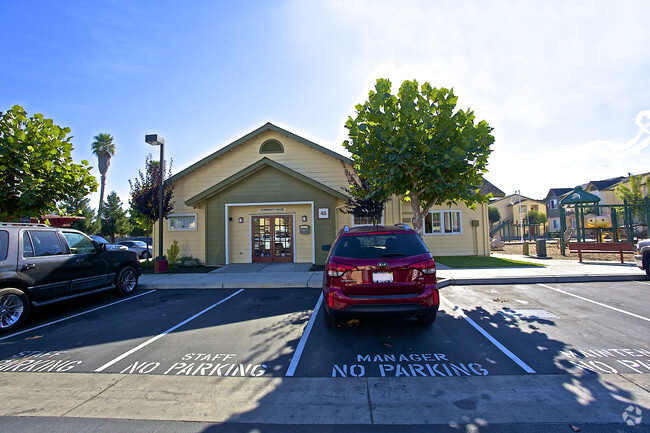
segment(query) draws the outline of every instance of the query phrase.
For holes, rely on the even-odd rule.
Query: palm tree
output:
[[[106,180],[106,174],[110,164],[110,159],[115,153],[115,146],[113,143],[113,137],[107,133],[100,133],[94,137],[94,141],[92,144],[93,153],[98,156],[98,163],[101,176],[100,198],[99,203],[97,219],[101,224],[102,209]]]

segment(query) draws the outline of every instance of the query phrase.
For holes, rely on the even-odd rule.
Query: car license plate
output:
[[[376,283],[389,283],[393,282],[393,273],[391,272],[377,272],[373,273],[373,282]]]

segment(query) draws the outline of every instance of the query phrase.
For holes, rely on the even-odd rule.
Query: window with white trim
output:
[[[551,199],[549,203],[549,208],[552,210],[554,210],[558,208],[557,203],[557,199]]]
[[[169,225],[169,231],[197,230],[197,214],[175,214],[168,217]]]
[[[352,215],[352,225],[356,226],[357,225],[369,225],[373,224],[373,222],[370,217],[359,217]],[[383,219],[384,221],[383,214],[382,217],[379,223],[379,224],[383,224]]]
[[[424,234],[438,234],[442,235],[457,234],[462,234],[461,211],[431,211],[425,216],[424,225]]]

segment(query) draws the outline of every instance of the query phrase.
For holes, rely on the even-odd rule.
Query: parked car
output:
[[[396,226],[361,226],[350,228],[346,227],[339,233],[332,246],[324,244],[323,249],[329,252],[323,279],[324,319],[327,326],[334,326],[343,319],[367,315],[388,314],[414,316],[419,323],[429,325],[435,321],[439,305],[439,295],[436,283],[436,267],[432,255],[418,234],[406,225]]]
[[[152,245],[152,238],[150,237],[136,237],[129,239],[135,241],[140,241],[145,242],[150,248]]]
[[[634,255],[636,264],[640,269],[645,270],[646,274],[650,277],[650,239],[646,239],[638,241],[635,257]]]
[[[122,245],[114,244],[109,243],[107,240],[102,237],[98,235],[90,235],[90,238],[95,241],[99,243],[104,244],[107,250],[128,250],[128,248]]]
[[[23,323],[32,308],[53,303],[72,299],[84,295],[114,288],[121,295],[128,295],[136,288],[141,271],[140,262],[135,254],[126,250],[106,250],[106,244],[94,241],[84,233],[71,229],[49,227],[43,224],[0,223],[0,331],[12,331]]]
[[[126,241],[121,241],[116,244],[120,245],[125,246],[128,250],[136,253],[140,258],[145,259],[152,257],[152,248],[142,241],[132,240],[128,240]]]

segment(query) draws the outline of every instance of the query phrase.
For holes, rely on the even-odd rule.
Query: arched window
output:
[[[263,143],[260,147],[259,153],[261,154],[280,153],[284,153],[284,149],[282,144],[277,140],[273,139],[269,139]]]

